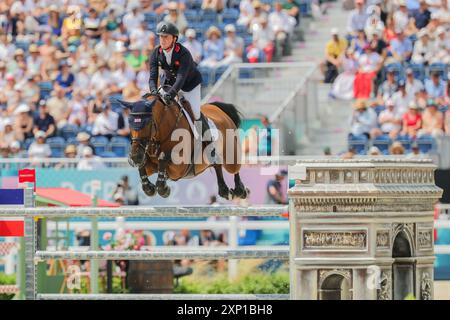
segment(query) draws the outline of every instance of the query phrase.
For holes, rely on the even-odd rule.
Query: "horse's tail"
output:
[[[225,103],[221,102],[212,102],[214,103],[209,103],[217,107],[230,117],[236,126],[236,128],[240,128],[242,116],[239,110],[232,104]]]

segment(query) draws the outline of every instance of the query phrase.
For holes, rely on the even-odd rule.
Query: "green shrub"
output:
[[[11,275],[7,275],[3,273],[0,273],[0,285],[12,285],[16,284],[16,278],[15,274]],[[14,298],[15,294],[0,294],[0,300],[10,300]]]
[[[180,279],[179,285],[174,290],[175,293],[197,294],[289,294],[289,274],[285,272],[280,272],[272,274],[268,274],[260,272],[256,272],[237,279],[231,282],[223,274],[212,279],[194,279],[184,278]]]

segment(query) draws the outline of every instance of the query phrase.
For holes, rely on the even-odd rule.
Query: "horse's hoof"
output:
[[[170,187],[166,185],[165,187],[158,188],[158,193],[161,197],[165,198],[169,197],[169,196],[171,192],[171,191]]]
[[[229,190],[228,188],[226,189],[220,189],[219,192],[219,196],[227,200],[232,200],[233,194],[232,190]]]
[[[156,188],[155,185],[151,184],[146,184],[142,186],[142,188],[145,194],[150,197],[154,196],[156,192]]]

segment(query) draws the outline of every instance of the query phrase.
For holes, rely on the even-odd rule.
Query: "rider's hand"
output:
[[[169,102],[173,100],[173,96],[172,95],[168,93],[164,93],[163,98],[166,102]]]

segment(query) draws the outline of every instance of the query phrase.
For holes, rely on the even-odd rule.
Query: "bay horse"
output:
[[[242,183],[239,173],[241,166],[241,145],[239,137],[236,133],[241,123],[241,115],[234,105],[218,102],[202,105],[201,111],[205,116],[213,121],[218,130],[219,139],[212,144],[206,145],[202,142],[192,143],[200,140],[195,140],[186,113],[182,110],[185,106],[174,101],[166,103],[159,94],[153,95],[147,94],[144,99],[134,102],[119,101],[122,106],[130,109],[129,117],[131,144],[129,155],[129,164],[138,168],[144,193],[148,196],[154,196],[156,192],[163,197],[169,197],[171,188],[166,184],[168,179],[175,181],[194,177],[202,173],[208,168],[213,167],[216,173],[219,195],[228,200],[235,198],[246,199],[250,191]],[[234,176],[234,189],[229,189],[224,180],[222,168]],[[212,151],[220,161],[211,162],[209,157],[203,155],[207,150]],[[148,178],[155,173],[159,173],[155,185]],[[176,132],[182,132],[182,140],[190,140],[180,142],[180,138],[173,138]],[[200,146],[197,153],[201,155],[194,159],[195,153],[194,149],[195,145]],[[174,154],[184,161],[174,161]],[[174,149],[182,151],[177,154]],[[234,134],[230,136],[230,129]],[[180,148],[181,144],[186,148]],[[230,149],[233,154],[230,157]]]

